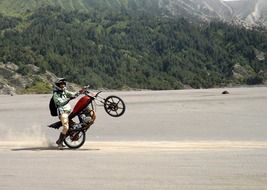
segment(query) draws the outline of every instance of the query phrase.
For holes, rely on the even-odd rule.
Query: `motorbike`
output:
[[[126,108],[124,101],[120,97],[113,95],[111,95],[105,98],[99,95],[103,92],[99,90],[96,94],[89,91],[89,86],[83,88],[85,90],[80,94],[84,95],[78,100],[69,116],[69,129],[64,140],[64,144],[71,149],[77,149],[81,147],[85,143],[87,130],[94,124],[96,117],[96,113],[95,109],[96,101],[104,106],[104,110],[105,110],[107,114],[113,117],[118,117],[122,116],[125,112]],[[61,121],[59,121],[47,126],[55,129],[59,129],[62,126]],[[72,121],[77,116],[79,123]]]

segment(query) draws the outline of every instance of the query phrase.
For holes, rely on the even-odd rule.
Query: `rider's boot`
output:
[[[63,142],[65,138],[65,134],[61,133],[60,134],[59,138],[56,142],[56,144],[57,144],[59,149],[63,149],[64,147]]]

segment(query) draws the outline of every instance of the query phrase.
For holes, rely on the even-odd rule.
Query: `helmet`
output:
[[[58,86],[63,83],[65,86],[66,84],[66,79],[64,78],[59,78],[55,81],[55,85]]]
[[[61,84],[65,84],[63,85],[66,86],[66,79],[64,78],[58,78],[55,82],[55,88],[61,91],[62,91],[66,88],[65,87],[63,88],[62,89]]]

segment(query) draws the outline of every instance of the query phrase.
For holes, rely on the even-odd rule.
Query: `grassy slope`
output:
[[[32,11],[33,10],[38,8],[42,6],[52,5],[53,6],[59,6],[67,10],[76,10],[87,11],[91,9],[95,6],[108,7],[114,7],[118,8],[122,5],[127,6],[128,4],[128,0],[41,0],[43,1],[37,0],[1,0],[0,3],[0,13],[11,16],[18,15],[24,13],[28,10]]]
[[[0,12],[6,15],[10,15],[10,16],[14,15],[18,15],[24,13],[28,10],[33,10],[43,5],[47,5],[52,3],[52,1],[50,0],[44,0],[41,2],[37,0],[3,0],[1,1],[0,2]]]
[[[139,10],[147,9],[150,11],[152,11],[156,9],[158,0],[1,0],[0,3],[0,13],[11,16],[18,15],[20,15],[24,13],[28,10],[32,11],[42,6],[46,6],[48,5],[55,6],[59,6],[64,9],[71,11],[73,10],[88,11],[89,11],[95,8],[93,7],[110,8],[115,9],[115,10],[121,7],[121,6],[126,7],[138,7]]]

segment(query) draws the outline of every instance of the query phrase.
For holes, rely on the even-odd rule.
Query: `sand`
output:
[[[173,189],[204,189],[267,189],[267,126],[267,87],[247,88],[210,89],[169,91],[105,92],[104,97],[112,94],[120,96],[126,103],[127,109],[124,115],[119,118],[113,118],[106,114],[100,102],[97,107],[97,119],[95,124],[87,133],[87,140],[82,148],[75,150],[65,149],[61,151],[56,148],[55,141],[60,131],[45,127],[58,119],[49,116],[48,105],[50,95],[32,95],[0,96],[0,112],[1,116],[0,129],[0,190],[9,190],[78,189],[84,190],[93,189],[127,189],[131,190],[142,189],[152,190]],[[220,94],[226,89],[230,94]]]

